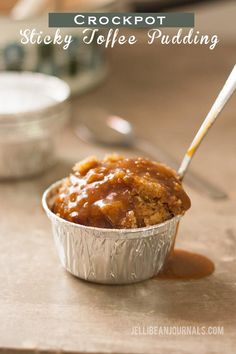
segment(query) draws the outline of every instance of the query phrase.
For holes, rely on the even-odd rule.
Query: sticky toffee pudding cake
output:
[[[152,161],[143,157],[131,158],[115,155],[110,155],[99,161],[96,157],[90,157],[76,164],[73,169],[73,173],[63,181],[57,193],[52,209],[53,212],[65,220],[84,225],[103,228],[120,229],[138,228],[158,224],[170,219],[177,215],[182,215],[191,205],[190,200],[183,188],[181,183],[175,171],[163,164]]]

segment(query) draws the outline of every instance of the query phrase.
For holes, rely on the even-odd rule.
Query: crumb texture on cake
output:
[[[52,209],[54,213],[67,220],[83,225],[106,228],[135,228],[158,224],[167,220],[174,216],[183,214],[190,206],[190,200],[183,188],[181,182],[174,170],[160,163],[154,162],[142,157],[132,158],[127,158],[117,155],[110,155],[99,161],[95,156],[90,157],[76,164],[73,169],[73,173],[65,180],[60,188]]]

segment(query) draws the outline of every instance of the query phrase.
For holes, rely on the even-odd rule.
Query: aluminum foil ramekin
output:
[[[106,284],[126,284],[133,283],[148,279],[157,274],[163,266],[173,245],[178,226],[181,216],[177,216],[161,224],[149,227],[133,229],[105,229],[85,226],[69,222],[59,217],[51,211],[51,207],[62,181],[58,181],[47,189],[43,194],[42,203],[44,209],[52,224],[53,234],[56,247],[60,260],[64,268],[74,275],[87,281]]]
[[[43,171],[55,162],[56,158],[55,144],[59,134],[68,120],[70,107],[68,101],[70,94],[70,90],[67,84],[63,81],[55,77],[36,73],[26,72],[0,72],[0,95],[2,100],[0,102],[0,179],[17,178],[35,175]]]

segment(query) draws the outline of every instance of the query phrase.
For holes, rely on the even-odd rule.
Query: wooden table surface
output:
[[[109,151],[79,141],[70,127],[64,132],[59,149],[61,160],[57,167],[40,177],[29,180],[0,184],[0,212],[1,218],[0,241],[0,320],[0,353],[86,353],[222,353],[233,353],[235,349],[236,304],[235,300],[236,290],[236,221],[235,217],[236,203],[236,139],[236,121],[235,117],[236,101],[234,97],[208,136],[192,164],[192,168],[223,187],[230,197],[225,201],[213,201],[186,187],[192,199],[192,208],[185,216],[178,235],[177,246],[187,250],[201,253],[214,261],[217,270],[208,278],[192,281],[170,281],[150,280],[130,286],[105,286],[92,284],[76,279],[62,269],[54,247],[50,225],[41,207],[41,196],[44,189],[52,182],[66,175],[74,162],[90,154],[102,155]],[[235,48],[229,44],[220,46],[212,52],[202,47],[166,47],[137,45],[131,48],[120,47],[110,52],[112,65],[110,75],[104,84],[92,92],[74,101],[74,119],[78,118],[81,107],[96,105],[104,107],[114,113],[130,119],[135,125],[136,133],[146,137],[151,143],[162,146],[179,160],[222,85],[234,62]],[[132,329],[135,325],[144,330],[153,326],[224,326],[224,334],[211,336],[183,335],[132,335]]]

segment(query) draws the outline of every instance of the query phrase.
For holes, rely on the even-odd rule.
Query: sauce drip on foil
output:
[[[179,249],[174,249],[168,259],[162,271],[158,275],[153,278],[156,279],[164,279],[185,280],[198,279],[206,277],[210,275],[214,272],[215,267],[213,262],[205,256],[198,254]]]

